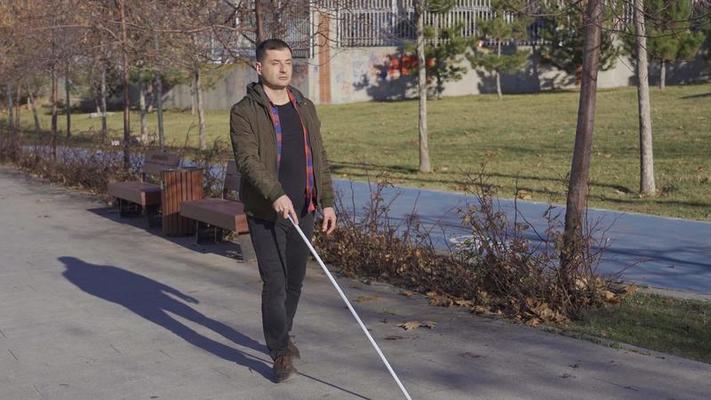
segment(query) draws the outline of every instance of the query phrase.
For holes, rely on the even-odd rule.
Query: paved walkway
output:
[[[589,221],[598,221],[601,228],[608,229],[606,236],[609,240],[599,270],[610,275],[620,272],[625,280],[660,288],[674,289],[703,294],[711,294],[711,223],[605,210],[591,209],[589,213]],[[456,210],[472,201],[472,197],[457,193],[407,188],[391,188],[384,191],[385,202],[390,202],[393,198],[391,216],[395,219],[401,219],[406,215],[412,213],[413,207],[424,222],[441,224],[445,228],[444,235],[439,228],[432,231],[440,242],[468,233],[462,228]],[[370,191],[367,184],[339,180],[335,185],[346,205],[355,206],[357,214],[367,202]],[[541,232],[545,232],[546,224],[543,215],[547,208],[546,204],[518,200],[518,211]],[[510,217],[514,215],[513,200],[500,200],[501,209]],[[560,207],[561,221],[564,217],[564,207]]]
[[[401,399],[400,392],[324,276],[315,267],[309,270],[294,331],[304,359],[296,365],[302,373],[286,384],[273,384],[270,379],[271,364],[264,353],[259,306],[260,281],[254,263],[239,263],[225,255],[233,249],[229,246],[194,247],[189,239],[168,239],[144,228],[141,220],[118,220],[116,212],[86,196],[29,179],[10,169],[0,168],[0,400],[63,399],[72,400],[155,399],[186,400],[207,399]],[[405,297],[388,285],[364,285],[354,280],[340,279],[343,286],[397,370],[415,399],[707,399],[711,389],[711,365],[647,351],[617,350],[497,320],[477,317],[462,310],[430,307],[421,296]],[[413,319],[437,321],[435,329],[400,330],[396,324]]]

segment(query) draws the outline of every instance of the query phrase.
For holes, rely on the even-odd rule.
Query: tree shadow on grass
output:
[[[418,183],[436,183],[449,184],[459,188],[465,188],[473,182],[465,178],[461,179],[435,178],[411,175],[419,172],[416,168],[412,167],[390,164],[363,163],[343,161],[332,161],[330,164],[332,173],[346,175],[350,177],[361,178],[376,178],[379,172],[385,172],[406,175],[402,176],[398,175],[396,179],[400,181]],[[564,188],[567,181],[565,176],[554,176],[510,174],[486,171],[481,174],[485,178],[501,178],[519,180],[527,180],[541,182],[548,182],[559,185]],[[633,189],[623,185],[592,181],[590,186],[617,190],[625,194],[635,193]],[[544,189],[536,189],[522,186],[518,189],[550,195],[557,195],[566,194],[563,188],[560,192]],[[447,172],[437,171],[437,175],[459,175],[476,177],[479,173],[460,171],[455,169]],[[363,172],[353,171],[362,170]]]
[[[692,95],[689,95],[681,97],[681,99],[691,99],[700,98],[711,97],[711,92],[707,93],[704,93]]]

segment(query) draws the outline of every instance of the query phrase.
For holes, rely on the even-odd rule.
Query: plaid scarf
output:
[[[305,166],[306,176],[306,186],[304,194],[308,205],[308,212],[312,212],[316,210],[315,203],[315,190],[313,160],[311,150],[309,143],[309,134],[304,122],[300,109],[291,90],[287,90],[290,101],[297,113],[302,126],[306,164]],[[270,116],[275,130],[277,149],[277,172],[279,169],[282,150],[282,137],[283,133],[280,121],[277,107],[270,100]]]

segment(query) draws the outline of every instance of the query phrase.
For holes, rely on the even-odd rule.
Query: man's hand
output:
[[[285,219],[291,214],[294,223],[298,224],[298,219],[291,201],[287,195],[283,195],[273,202],[273,207],[277,213]]]
[[[337,218],[336,217],[335,211],[333,207],[327,207],[323,209],[323,215],[322,232],[326,232],[327,235],[329,235],[335,230]]]

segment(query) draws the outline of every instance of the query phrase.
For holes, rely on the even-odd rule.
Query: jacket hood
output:
[[[247,91],[246,95],[262,106],[267,107],[269,106],[269,100],[265,92],[261,83],[257,82],[252,82],[247,87]],[[290,85],[288,88],[293,94],[297,103],[302,104],[305,98],[299,90],[294,87]]]

